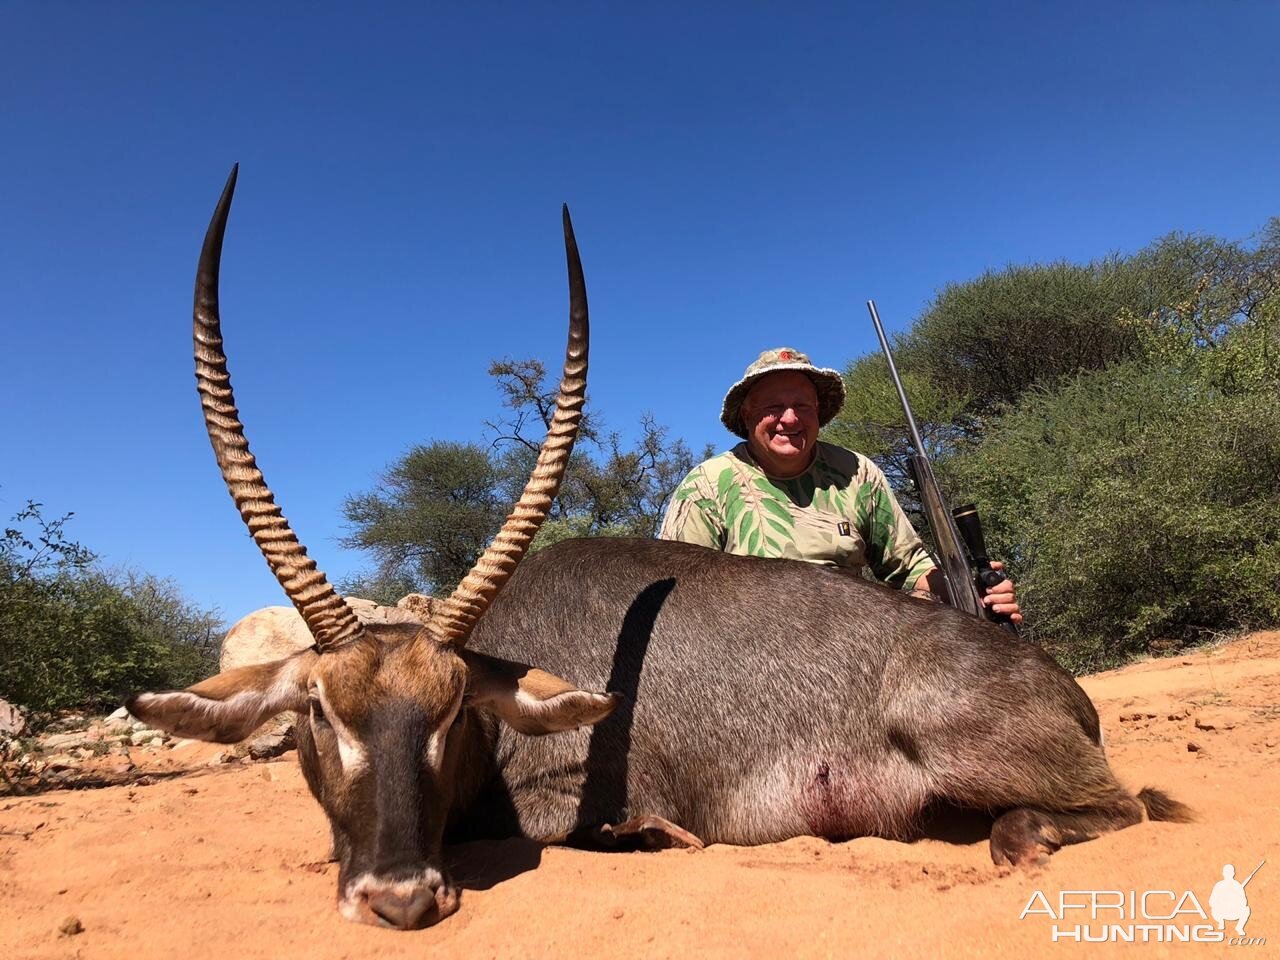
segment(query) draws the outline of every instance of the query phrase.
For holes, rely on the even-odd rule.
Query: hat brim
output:
[[[844,382],[838,371],[828,368],[819,368],[803,363],[779,363],[742,379],[733,385],[726,395],[722,406],[721,421],[730,432],[742,439],[748,439],[748,433],[741,419],[741,406],[753,385],[761,379],[775,373],[793,370],[804,373],[813,383],[817,394],[819,426],[825,426],[838,414],[842,407],[846,396]]]

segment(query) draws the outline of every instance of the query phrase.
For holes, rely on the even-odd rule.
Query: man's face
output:
[[[742,419],[748,434],[748,442],[751,453],[768,474],[782,479],[797,475],[808,467],[814,456],[819,429],[818,403],[816,389],[808,376],[798,371],[781,371],[764,376],[752,386],[741,408]]]

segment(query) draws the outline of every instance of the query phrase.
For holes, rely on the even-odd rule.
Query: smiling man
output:
[[[840,411],[846,394],[838,371],[815,367],[806,355],[789,347],[764,351],[726,394],[720,420],[744,442],[696,467],[674,491],[659,537],[688,542],[735,554],[795,559],[852,569],[868,568],[879,581],[925,596],[942,597],[946,588],[941,574],[897,502],[882,471],[865,456],[818,440],[819,430]],[[983,599],[987,605],[1022,622],[1011,581],[1004,581]]]

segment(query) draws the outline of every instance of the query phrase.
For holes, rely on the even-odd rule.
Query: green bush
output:
[[[1274,391],[1261,389],[1227,394],[1197,372],[1131,361],[1081,375],[1055,391],[1031,391],[990,429],[977,447],[943,465],[947,485],[982,504],[990,552],[1009,561],[1028,620],[1028,633],[1075,671],[1105,667],[1148,649],[1169,649],[1230,629],[1272,624],[1280,620],[1280,399]]]
[[[1027,619],[1025,630],[1076,671],[1110,665],[1144,650],[1172,649],[1207,636],[1280,621],[1280,257],[1280,217],[1246,243],[1184,233],[1165,236],[1136,254],[1079,265],[1060,263],[1011,267],[944,288],[908,330],[895,336],[895,356],[940,480],[953,503],[976,501],[983,512],[990,554],[1009,563]],[[905,462],[909,446],[905,421],[878,350],[851,361],[844,375],[849,401],[824,436],[876,458],[928,543]]]
[[[0,540],[0,696],[44,716],[59,710],[117,707],[125,693],[144,688],[171,688],[189,685],[215,671],[222,624],[214,613],[200,610],[186,600],[172,582],[145,575],[105,572],[95,567],[93,554],[63,535],[64,518],[46,522],[37,504],[29,503]]]

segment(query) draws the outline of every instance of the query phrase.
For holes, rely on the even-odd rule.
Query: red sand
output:
[[[1143,956],[1269,956],[1280,940],[1280,632],[1268,632],[1215,649],[1132,666],[1083,681],[1103,717],[1108,753],[1121,778],[1132,786],[1157,785],[1195,808],[1201,820],[1189,825],[1146,823],[1057,853],[1047,866],[1014,872],[992,866],[985,838],[905,844],[871,838],[836,845],[810,837],[755,849],[714,846],[703,852],[600,854],[511,841],[458,847],[453,868],[465,887],[459,913],[431,929],[401,934],[346,922],[335,910],[336,866],[324,862],[328,829],[293,760],[218,768],[140,786],[57,792],[0,801],[0,958],[167,958],[514,957],[519,956],[698,957],[782,956],[1015,957],[1140,950]],[[1253,913],[1246,933],[1271,942],[1243,950],[1222,945],[1153,943],[1114,947],[1052,943],[1046,916],[1018,917],[1036,889],[1055,901],[1058,890],[1193,890],[1204,906],[1225,862],[1235,864],[1242,879],[1265,856],[1273,858],[1247,888]],[[70,917],[84,929],[71,936],[59,930]]]

